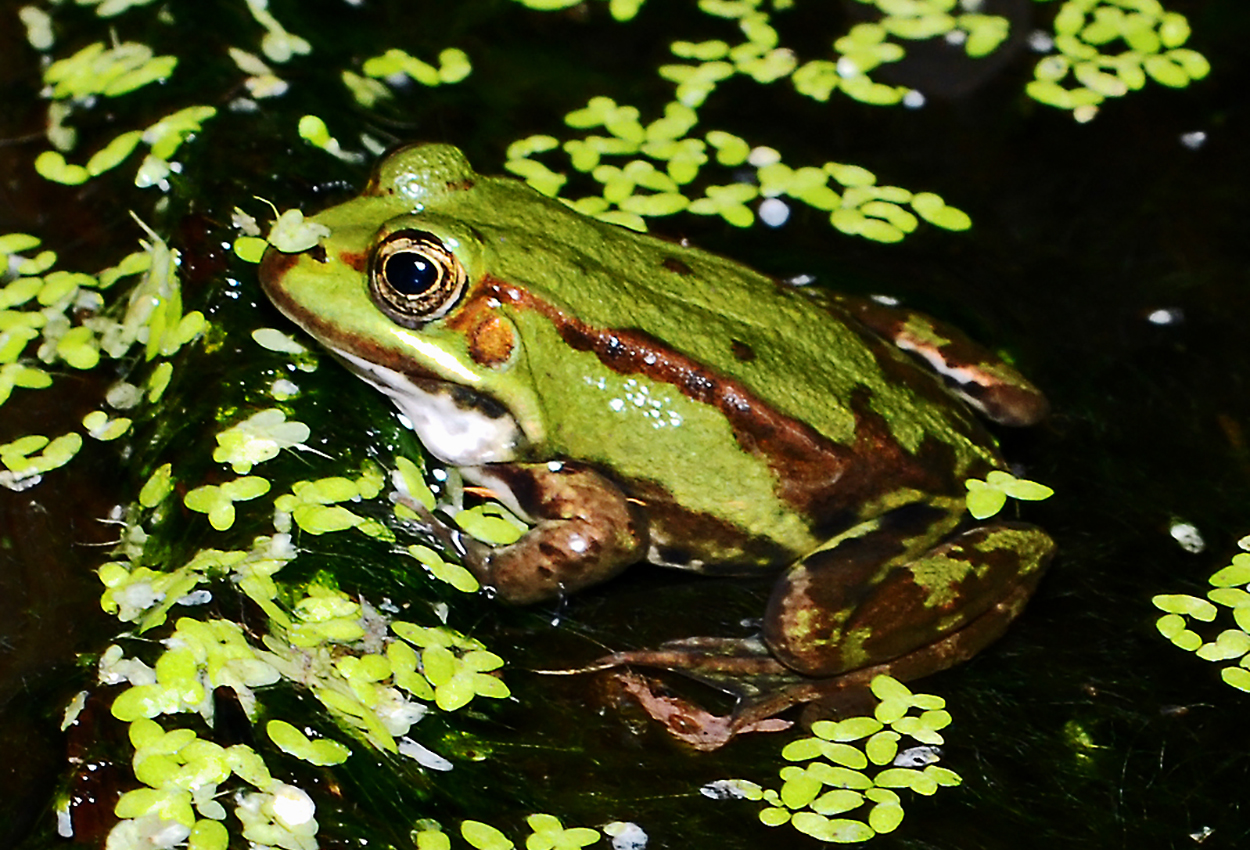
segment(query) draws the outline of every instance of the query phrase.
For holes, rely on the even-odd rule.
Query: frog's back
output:
[[[925,440],[938,433],[948,439],[961,464],[982,465],[996,457],[990,438],[964,405],[947,393],[934,376],[822,295],[779,283],[744,266],[714,254],[578,216],[557,202],[532,198],[522,215],[503,219],[494,213],[478,222],[486,245],[505,245],[493,263],[502,279],[522,282],[586,324],[597,328],[635,331],[720,376],[735,381],[775,411],[805,423],[838,447],[854,448],[867,417],[879,418],[906,453],[917,454]],[[501,180],[499,189],[531,193],[527,187]],[[579,239],[569,244],[569,220],[575,217]]]

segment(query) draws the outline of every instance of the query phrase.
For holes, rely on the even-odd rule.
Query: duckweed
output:
[[[83,426],[92,438],[102,441],[110,441],[118,438],[128,431],[132,423],[131,419],[123,417],[112,419],[103,411],[98,410],[87,414],[82,421]]]
[[[1077,121],[1091,121],[1104,99],[1121,97],[1144,86],[1148,78],[1168,87],[1179,88],[1208,75],[1211,66],[1200,53],[1183,47],[1191,32],[1187,19],[1179,13],[1165,10],[1159,2],[1142,3],[1137,0],[1066,0],[1057,13],[1053,24],[1055,53],[1040,59],[1034,69],[1034,79],[1025,87],[1028,95],[1043,104],[1072,111]],[[1065,85],[1070,76],[1077,85]]]
[[[758,199],[786,195],[815,208],[831,212],[830,223],[843,232],[882,241],[897,241],[917,227],[918,217],[946,229],[965,229],[971,224],[968,216],[931,193],[914,193],[892,186],[873,187],[876,177],[862,168],[834,163],[793,168],[769,156],[752,161],[758,182],[705,186],[702,197],[689,198],[681,188],[695,180],[709,160],[709,146],[719,164],[734,165],[750,160],[752,148],[742,138],[714,129],[701,138],[684,136],[698,123],[695,108],[680,99],[665,106],[665,116],[643,125],[638,109],[599,95],[565,117],[571,128],[586,130],[602,127],[610,136],[591,135],[567,141],[561,147],[575,170],[587,172],[602,186],[601,195],[562,200],[582,213],[638,230],[646,230],[645,218],[671,215],[684,210],[701,215],[718,215],[734,226],[749,227],[757,218],[749,203]],[[547,134],[522,139],[509,147],[507,168],[547,195],[556,196],[566,184],[566,177],[533,157],[555,150],[558,140]],[[691,66],[665,66],[660,73],[687,82],[692,79]],[[603,157],[641,154],[664,165],[662,170],[649,160],[633,158],[620,167],[604,162]],[[864,191],[840,194],[828,184],[830,179]],[[922,199],[914,214],[900,206],[915,197]],[[683,52],[717,52],[703,46],[683,45]],[[733,72],[728,63],[722,63],[724,74]]]
[[[467,54],[456,48],[446,48],[439,53],[437,66],[432,65],[397,48],[391,48],[381,55],[365,60],[361,70],[366,77],[381,78],[403,75],[423,85],[432,87],[445,84],[453,84],[462,80],[471,73],[472,68]]]
[[[1212,574],[1208,580],[1211,587],[1205,599],[1186,594],[1162,594],[1154,596],[1151,603],[1166,613],[1155,622],[1158,631],[1176,646],[1210,662],[1237,662],[1221,668],[1221,676],[1225,683],[1240,690],[1250,692],[1250,551],[1234,555],[1230,564]],[[1205,627],[1191,628],[1191,621],[1201,624],[1214,623],[1222,614],[1232,619],[1235,628],[1225,628],[1212,634],[1213,630]],[[1243,538],[1238,544],[1244,547],[1250,542]]]
[[[336,503],[375,498],[380,492],[385,479],[379,469],[369,463],[356,480],[333,476],[313,481],[302,481],[294,483],[291,493],[279,497],[274,503],[277,510],[287,515],[304,531],[317,535],[355,528],[370,536],[388,540],[394,540],[394,532],[378,521],[360,516]]]
[[[406,551],[423,565],[436,578],[451,585],[462,592],[469,593],[476,593],[480,588],[480,584],[471,572],[464,567],[444,560],[437,552],[425,546],[415,544],[408,547]]]
[[[727,780],[704,787],[703,794],[718,799],[762,800],[766,805],[759,813],[760,822],[773,827],[789,823],[797,830],[824,842],[853,844],[896,829],[903,819],[903,807],[896,789],[903,788],[922,795],[933,795],[938,787],[960,784],[958,775],[936,765],[936,749],[922,770],[911,766],[914,762],[899,753],[899,743],[905,736],[932,748],[944,742],[939,731],[952,721],[940,697],[916,693],[888,676],[877,676],[869,686],[878,701],[872,716],[853,717],[837,721],[823,720],[812,723],[811,736],[792,740],[782,748],[781,757],[792,764],[780,769],[781,789],[766,789],[746,780]],[[837,817],[856,812],[860,817]]]
[[[69,433],[50,439],[41,435],[29,435],[0,446],[0,463],[6,467],[7,472],[0,473],[0,483],[15,489],[21,489],[21,482],[34,483],[44,473],[65,465],[82,447],[82,436],[76,433]]]
[[[466,820],[461,823],[461,835],[472,846],[478,850],[511,850],[515,845],[503,833],[491,825],[476,820]]]
[[[537,813],[527,817],[526,821],[533,833],[526,840],[526,850],[577,850],[598,842],[601,836],[597,830],[586,827],[565,828],[558,818],[551,814]]]
[[[289,754],[315,765],[328,766],[342,763],[349,757],[351,752],[349,748],[335,741],[323,738],[311,739],[301,731],[286,721],[274,719],[266,723],[266,732],[270,739],[281,749]]]
[[[395,459],[396,465],[396,471],[392,473],[391,478],[392,483],[402,498],[396,501],[395,507],[396,513],[402,515],[401,508],[408,509],[403,504],[403,498],[422,505],[426,510],[434,510],[436,501],[433,493],[425,482],[421,469],[409,458],[399,455]]]
[[[184,497],[184,504],[189,510],[207,514],[209,521],[213,528],[219,531],[225,531],[233,525],[235,517],[234,503],[238,501],[249,501],[267,493],[271,486],[268,480],[255,476],[247,476],[232,480],[221,485],[206,485],[190,490]]]
[[[494,503],[487,503],[455,513],[455,523],[476,539],[494,546],[507,545],[517,541],[528,530],[528,526],[515,517],[501,505]]]
[[[303,214],[299,209],[289,209],[282,213],[274,223],[267,238],[268,243],[284,253],[299,253],[317,245],[320,239],[330,234],[330,230],[323,225],[305,221]]]
[[[242,422],[216,434],[215,438],[218,445],[212,456],[215,461],[228,464],[237,473],[246,474],[255,465],[276,457],[281,450],[299,447],[309,438],[311,431],[306,424],[293,420],[287,420],[285,412],[276,407],[257,412]]]
[[[969,513],[976,519],[985,519],[998,513],[1004,506],[1007,498],[1034,501],[1047,499],[1055,492],[1045,485],[1024,479],[1020,479],[1004,471],[996,470],[989,473],[985,480],[969,479],[964,482],[969,493],[966,499]]]

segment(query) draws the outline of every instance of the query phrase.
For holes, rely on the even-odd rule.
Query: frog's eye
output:
[[[402,230],[391,234],[377,245],[370,262],[370,294],[375,304],[392,320],[405,327],[415,328],[444,315],[455,305],[465,287],[467,275],[462,265],[438,238],[426,231]]]

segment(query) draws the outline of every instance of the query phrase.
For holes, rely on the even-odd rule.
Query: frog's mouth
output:
[[[416,433],[425,447],[440,460],[455,466],[470,466],[518,460],[525,441],[524,435],[516,420],[502,404],[492,397],[454,383],[413,376],[341,351],[334,351],[335,355],[355,374],[388,396]]]

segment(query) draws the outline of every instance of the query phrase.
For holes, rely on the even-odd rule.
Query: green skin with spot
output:
[[[274,304],[368,380],[385,385],[363,362],[403,376],[422,392],[414,406],[435,395],[462,411],[512,427],[514,436],[485,463],[429,447],[497,491],[535,525],[513,545],[468,553],[468,566],[507,600],[529,604],[594,584],[643,559],[706,572],[780,573],[763,628],[770,659],[802,677],[832,677],[868,667],[919,675],[966,657],[994,638],[1025,603],[1054,546],[1037,528],[1007,522],[973,526],[965,513],[963,481],[1004,467],[993,438],[936,374],[890,342],[896,331],[910,335],[912,353],[982,378],[979,405],[998,421],[1028,425],[1046,409],[1039,392],[1007,365],[954,330],[915,313],[786,286],[724,258],[588,218],[512,179],[477,175],[453,146],[429,145],[403,148],[382,160],[362,195],[311,218],[331,231],[314,249],[291,255],[268,249],[260,280]],[[396,314],[376,294],[391,283],[382,245],[412,235],[443,250],[438,260],[461,285],[429,316]],[[696,652],[663,665],[700,670]],[[404,408],[404,384],[385,389]]]

